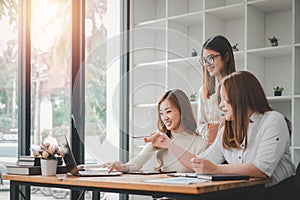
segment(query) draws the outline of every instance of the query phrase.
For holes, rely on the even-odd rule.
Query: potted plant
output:
[[[190,101],[196,101],[197,99],[197,92],[196,92],[190,95]]]
[[[236,44],[232,46],[232,50],[235,51],[239,51],[239,50],[238,46],[237,48],[238,44],[237,42]]]
[[[274,90],[274,96],[281,96],[282,94],[282,90],[283,92],[284,88],[280,86],[277,86],[273,88]]]
[[[193,47],[191,55],[192,57],[196,57],[198,53],[197,52]]]
[[[278,43],[279,39],[274,36],[272,38],[268,38],[271,43],[272,46],[278,46]]]
[[[41,159],[41,169],[42,175],[50,176],[51,175],[56,175],[56,173],[59,157],[61,161],[63,154],[57,145],[52,145],[49,143],[45,143],[33,149],[35,158],[36,157],[40,157]]]

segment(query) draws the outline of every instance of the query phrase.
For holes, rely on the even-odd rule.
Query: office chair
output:
[[[300,161],[299,161],[296,171],[296,173],[294,177],[293,177],[297,190],[300,191]]]

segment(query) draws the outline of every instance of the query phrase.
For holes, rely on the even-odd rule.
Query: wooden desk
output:
[[[10,180],[10,199],[13,200],[18,199],[19,185],[35,186],[64,188],[76,190],[81,190],[93,191],[93,199],[99,199],[99,191],[106,192],[110,192],[130,194],[148,195],[152,195],[154,194],[164,196],[173,197],[177,199],[203,199],[216,199],[221,198],[226,200],[226,196],[233,197],[242,193],[245,195],[239,197],[254,199],[262,199],[264,191],[264,184],[271,181],[268,179],[260,179],[252,178],[249,180],[227,181],[211,181],[199,184],[181,185],[153,183],[146,183],[142,180],[169,177],[166,175],[125,175],[113,177],[77,177],[68,175],[62,179],[60,179],[55,176],[43,176],[11,175],[3,174],[3,180]]]

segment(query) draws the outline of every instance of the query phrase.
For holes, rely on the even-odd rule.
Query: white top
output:
[[[219,108],[218,105],[217,96],[215,92],[213,95],[211,95],[209,99],[205,98],[204,93],[203,87],[202,85],[199,91],[198,110],[197,109],[198,127],[198,132],[205,138],[207,138],[207,127],[208,123],[218,123],[220,118],[222,116],[222,112]]]
[[[200,135],[196,134],[195,135],[187,133],[176,133],[171,140],[171,141],[185,150],[195,155],[199,154],[207,148],[207,145]],[[156,157],[157,151],[153,146],[152,143],[147,143],[143,150],[136,156],[127,163],[129,167],[129,170],[137,170],[141,169],[146,162],[155,154]],[[162,169],[166,171],[175,170],[178,172],[191,172],[181,164],[171,152],[168,149],[163,156],[164,166],[163,164]],[[152,165],[154,170],[154,167],[158,166],[158,165],[157,161]]]
[[[199,155],[199,157],[204,157],[215,163],[221,163],[226,160],[229,164],[252,163],[260,170],[267,175],[272,178],[272,182],[266,185],[267,187],[278,183],[288,177],[292,176],[295,172],[295,167],[292,161],[289,148],[290,144],[290,138],[286,122],[283,116],[278,111],[270,111],[263,114],[255,113],[254,112],[250,118],[252,122],[248,125],[248,143],[246,151],[244,148],[244,142],[240,145],[241,149],[233,149],[233,148],[226,150],[222,145],[221,137],[224,127],[220,129],[215,141],[204,153]]]

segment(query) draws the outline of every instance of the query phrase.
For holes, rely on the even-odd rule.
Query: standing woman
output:
[[[286,199],[296,191],[295,186],[291,181],[287,181],[295,172],[295,167],[291,159],[290,149],[290,142],[291,126],[289,120],[285,118],[282,114],[274,110],[270,107],[264,92],[257,78],[251,73],[247,71],[239,71],[227,76],[221,81],[218,92],[220,97],[220,102],[219,106],[224,114],[225,120],[225,124],[220,130],[220,134],[217,135],[213,148],[208,148],[205,154],[205,158],[191,158],[193,168],[197,173],[242,174],[252,177],[270,177],[272,181],[266,185],[266,199]],[[229,164],[221,164],[226,160]]]
[[[220,123],[219,123],[222,113],[218,107],[218,105],[215,93],[216,88],[222,78],[236,71],[235,62],[233,53],[232,48],[228,40],[224,36],[218,35],[214,37],[207,40],[203,45],[201,57],[199,61],[203,68],[203,84],[199,91],[198,112],[198,130],[201,135],[206,139],[208,144],[211,144],[214,140],[218,131]]]

